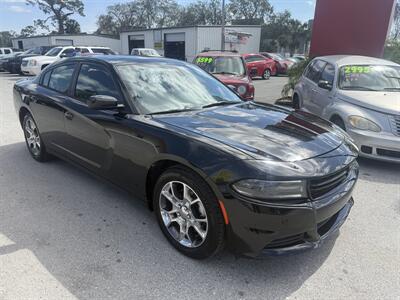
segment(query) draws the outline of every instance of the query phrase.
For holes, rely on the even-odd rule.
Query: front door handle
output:
[[[68,112],[64,112],[66,113],[64,114],[66,119],[71,120],[73,119],[73,114],[71,112],[67,111]]]

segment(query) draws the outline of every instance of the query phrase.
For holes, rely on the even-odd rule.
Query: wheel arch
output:
[[[30,114],[32,113],[26,108],[27,107],[22,106],[19,111],[19,119],[21,126],[22,126],[25,115]]]

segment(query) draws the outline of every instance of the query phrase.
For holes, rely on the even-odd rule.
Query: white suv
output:
[[[111,54],[109,55],[116,54],[110,48],[104,47],[97,47],[75,46],[69,46],[61,47],[61,46],[50,49],[45,55],[26,58],[22,60],[21,69],[22,73],[26,75],[37,75],[46,67],[52,63],[61,59],[64,58],[80,55],[105,54],[106,55]]]

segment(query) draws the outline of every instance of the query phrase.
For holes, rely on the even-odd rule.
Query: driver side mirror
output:
[[[109,110],[120,109],[124,107],[123,104],[118,104],[118,100],[114,97],[106,95],[92,95],[94,96],[90,96],[89,100],[87,100],[87,104],[89,108],[94,109],[105,110]]]
[[[330,90],[328,91],[332,90],[333,87],[332,84],[327,81],[323,80],[320,80],[318,83],[318,87],[322,88],[323,89]]]

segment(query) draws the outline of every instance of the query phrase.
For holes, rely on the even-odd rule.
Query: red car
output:
[[[277,73],[280,74],[287,74],[287,72],[295,63],[292,61],[280,55],[281,54],[273,53],[261,52],[260,54],[265,57],[269,58],[275,61],[277,66]]]
[[[278,74],[276,62],[273,60],[263,56],[259,54],[245,54],[241,56],[244,58],[244,59],[246,63],[247,69],[251,77],[255,77],[260,76],[264,79],[268,79],[271,77],[269,76],[274,76]]]
[[[246,65],[239,53],[227,51],[204,51],[196,56],[194,63],[206,71],[212,74],[226,85],[235,90],[244,100],[254,100],[254,86],[250,77],[247,72]]]

